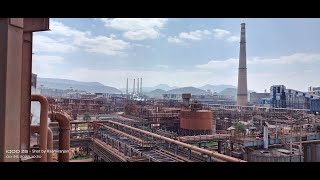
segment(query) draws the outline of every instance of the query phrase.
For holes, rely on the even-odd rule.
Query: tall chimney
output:
[[[139,94],[139,77],[137,80],[137,94]]]
[[[127,77],[126,90],[126,94],[128,94],[128,79]]]
[[[133,79],[133,95],[135,92],[135,79]]]
[[[237,99],[237,105],[243,106],[247,105],[248,101],[247,88],[247,76],[246,57],[246,47],[245,28],[245,23],[241,23],[241,33],[240,46],[239,63],[238,80]]]
[[[142,95],[142,79],[141,77],[140,86],[140,92]]]

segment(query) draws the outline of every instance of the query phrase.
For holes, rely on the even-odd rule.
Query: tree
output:
[[[85,112],[83,118],[83,120],[91,120],[91,117],[88,112]]]
[[[238,123],[234,124],[234,129],[235,127],[236,132],[240,133],[244,133],[246,130],[246,128],[244,124],[240,122],[236,122]]]

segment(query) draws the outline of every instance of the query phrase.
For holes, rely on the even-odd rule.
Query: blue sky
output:
[[[83,81],[96,81],[106,85],[121,88],[125,87],[127,76],[130,80],[142,77],[144,86],[154,86],[161,83],[173,86],[191,86],[198,87],[207,84],[226,84],[237,85],[237,74],[239,50],[240,18],[172,18],[168,19],[162,18],[141,19],[137,18],[120,18],[110,19],[106,18],[66,19],[50,18],[50,31],[34,33],[33,52],[33,72],[41,77],[62,78]],[[306,91],[309,86],[320,86],[320,19],[283,19],[258,18],[254,19],[245,19],[246,24],[248,81],[248,88],[260,92],[275,84],[282,84],[290,88]]]

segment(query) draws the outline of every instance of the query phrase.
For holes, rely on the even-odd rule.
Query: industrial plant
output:
[[[37,74],[32,73],[32,54],[33,32],[48,31],[50,27],[48,18],[0,18],[0,47],[1,51],[0,56],[0,162],[209,162],[320,162],[320,87],[309,87],[309,91],[305,92],[288,88],[284,85],[274,85],[266,88],[271,92],[257,93],[248,91],[246,75],[250,75],[250,69],[247,69],[246,46],[246,25],[243,21],[240,25],[240,48],[238,66],[238,83],[236,97],[208,92],[201,95],[185,92],[172,94],[168,93],[163,93],[152,98],[145,89],[145,77],[126,76],[123,80],[123,84],[126,88],[120,93],[92,92],[71,87],[67,89],[56,89],[39,84]]]

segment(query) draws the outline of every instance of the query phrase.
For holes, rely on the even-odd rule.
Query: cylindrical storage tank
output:
[[[205,110],[199,110],[195,111],[187,110],[182,110],[180,113],[180,125],[181,133],[179,134],[186,135],[191,135],[206,134],[210,134],[212,133],[213,125],[212,121],[213,119],[213,114],[211,111]]]
[[[320,162],[320,143],[306,143],[304,146],[304,162]]]

